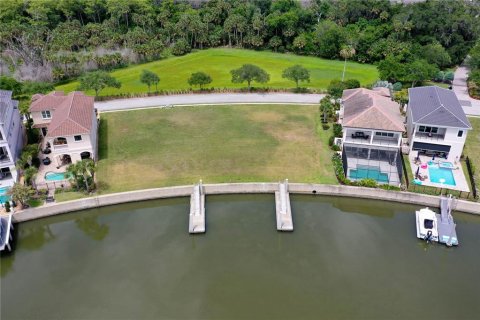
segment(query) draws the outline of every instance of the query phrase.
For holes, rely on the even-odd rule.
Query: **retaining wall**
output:
[[[190,196],[194,185],[190,186],[184,186],[150,189],[104,195],[54,204],[50,204],[37,208],[32,208],[17,212],[13,216],[15,222],[21,222],[76,211],[130,202],[142,201],[155,199]],[[424,206],[435,207],[439,206],[439,197],[406,192],[390,191],[379,189],[367,188],[350,186],[294,183],[289,183],[289,192],[295,194],[313,194],[362,198],[413,204]],[[226,184],[208,184],[204,185],[206,195],[219,194],[267,193],[274,193],[278,188],[278,183],[228,183]],[[463,200],[456,200],[454,203],[454,210],[474,214],[480,214],[480,203],[471,202]]]

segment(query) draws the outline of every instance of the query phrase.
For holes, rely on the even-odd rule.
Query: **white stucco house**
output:
[[[353,181],[368,178],[374,179],[379,183],[387,183],[393,185],[401,185],[402,169],[400,148],[402,140],[402,134],[405,130],[404,118],[401,114],[399,104],[391,99],[389,90],[385,88],[375,88],[371,90],[363,88],[344,90],[341,101],[341,109],[339,113],[339,122],[342,126],[343,131],[342,144],[342,158],[346,176]]]
[[[76,162],[80,160],[90,158],[97,161],[97,129],[98,125],[97,116],[94,107],[94,98],[81,92],[72,92],[66,95],[62,92],[55,91],[45,95],[37,94],[32,97],[32,102],[29,110],[33,119],[35,128],[39,128],[44,139],[44,147],[50,145],[52,153],[50,157],[54,163],[58,166]]]
[[[468,131],[473,129],[462,107],[453,91],[435,86],[427,86],[425,87],[409,88],[409,101],[407,109],[407,128],[408,140],[410,148],[410,156],[422,155],[433,156],[446,159],[451,162],[455,162],[459,160],[462,154]]]
[[[1,189],[12,186],[17,180],[18,176],[15,166],[15,162],[20,156],[24,143],[24,131],[18,107],[18,101],[12,99],[12,91],[0,90],[0,187]]]

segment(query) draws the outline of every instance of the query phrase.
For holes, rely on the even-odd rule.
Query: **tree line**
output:
[[[182,55],[194,49],[223,46],[268,50],[318,56],[331,59],[350,58],[359,62],[373,63],[385,60],[401,63],[423,62],[439,69],[458,64],[463,60],[478,38],[480,9],[476,1],[428,1],[406,4],[385,0],[312,0],[306,4],[293,0],[213,0],[201,2],[158,0],[11,0],[2,2],[0,13],[0,73],[14,73],[17,79],[48,80],[62,80],[77,76],[88,70],[114,68],[128,63],[162,58],[171,54]]]

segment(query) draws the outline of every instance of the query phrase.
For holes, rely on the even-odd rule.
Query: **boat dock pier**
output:
[[[191,195],[190,207],[189,222],[189,233],[205,233],[205,195],[201,179],[199,184],[194,185],[192,194]]]
[[[283,183],[279,183],[279,191],[275,192],[276,213],[277,229],[279,231],[293,231],[293,222],[290,202],[288,188],[288,178]]]
[[[6,246],[10,252],[11,250],[10,241],[12,240],[12,236],[11,232],[14,228],[12,222],[12,213],[11,211],[8,215],[4,215],[0,216],[0,251],[4,251]]]
[[[452,209],[453,199],[451,195],[447,197],[441,195],[440,202],[440,214],[436,214],[437,219],[438,237],[438,241],[447,245],[447,246],[458,245],[458,241],[456,231],[456,225],[453,220],[451,213]]]

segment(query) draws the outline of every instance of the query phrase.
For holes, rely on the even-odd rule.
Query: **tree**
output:
[[[198,85],[200,88],[201,89],[202,89],[204,85],[210,84],[212,82],[212,78],[207,74],[203,72],[195,72],[197,73],[192,73],[189,79],[188,80],[188,84],[192,86]]]
[[[0,89],[12,91],[14,96],[21,94],[22,90],[22,83],[19,82],[13,78],[6,76],[0,76]]]
[[[24,208],[35,193],[35,191],[31,186],[27,186],[20,183],[14,183],[14,185],[9,189],[8,193],[14,201],[19,202]]]
[[[449,66],[451,63],[451,57],[445,49],[439,42],[431,44],[422,47],[422,57],[426,60],[431,64],[435,64],[437,67],[442,68]]]
[[[232,78],[232,83],[242,83],[246,81],[248,85],[248,91],[250,91],[251,86],[251,82],[254,81],[261,83],[265,83],[269,81],[270,77],[268,73],[259,67],[255,65],[249,64],[244,64],[243,66],[237,69],[231,70]]]
[[[85,73],[79,80],[80,84],[78,90],[95,90],[95,95],[97,98],[101,90],[107,87],[119,88],[121,87],[121,83],[113,77],[108,74],[107,72],[103,71],[92,71],[94,72]]]
[[[28,185],[32,185],[35,178],[38,172],[38,169],[32,165],[24,170],[24,175],[25,181]]]
[[[392,56],[387,56],[386,59],[380,62],[377,67],[381,79],[386,80],[393,83],[399,81],[403,79],[405,75],[405,65],[401,62],[399,58]]]
[[[78,161],[75,163],[68,166],[66,171],[70,179],[74,181],[76,187],[80,189],[84,189],[88,192],[92,191],[91,190],[91,186],[94,180],[94,173],[96,169],[94,161],[90,159],[85,159],[87,160]]]
[[[286,78],[290,80],[295,82],[297,89],[299,86],[299,81],[304,82],[302,81],[310,82],[310,74],[308,70],[300,65],[295,65],[293,66],[288,68],[284,70],[283,69],[282,78]]]
[[[157,74],[147,70],[143,70],[141,75],[140,77],[140,81],[148,86],[148,92],[150,92],[150,88],[152,84],[155,84],[156,88],[156,91],[158,91],[158,83],[160,80],[160,79]]]
[[[348,59],[354,56],[356,52],[354,48],[351,46],[344,46],[340,51],[340,55],[343,59],[344,57],[344,66],[342,76],[342,81],[344,81],[345,73],[346,69],[346,65],[347,59]]]
[[[412,62],[406,65],[406,69],[405,80],[406,81],[412,82],[412,87],[414,87],[417,82],[422,82],[434,78],[435,74],[438,72],[438,68],[434,65],[430,64],[425,60],[420,60],[420,59]]]

